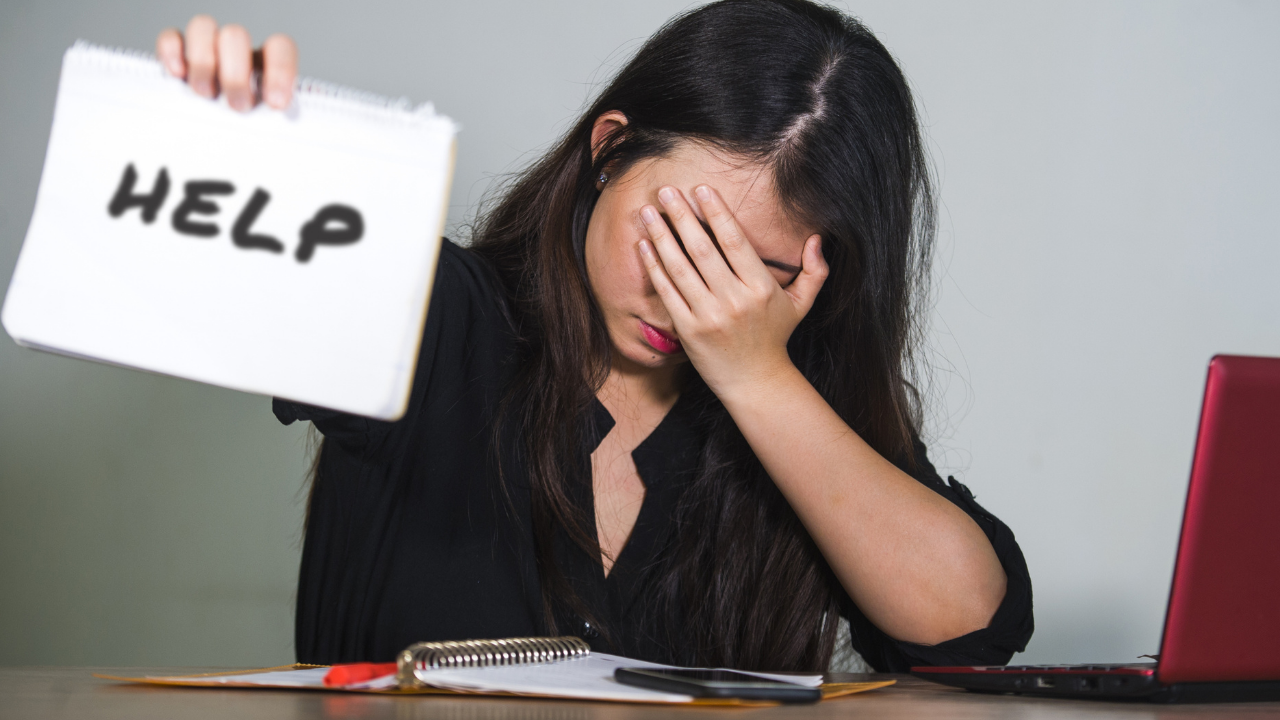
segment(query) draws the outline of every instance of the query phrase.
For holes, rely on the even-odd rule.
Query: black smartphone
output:
[[[651,689],[700,697],[731,698],[754,700],[768,700],[786,703],[814,703],[822,698],[821,688],[777,681],[748,674],[727,670],[686,669],[678,668],[616,668],[614,677],[619,683]]]

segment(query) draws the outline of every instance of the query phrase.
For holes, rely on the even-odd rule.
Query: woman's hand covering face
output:
[[[694,188],[696,203],[711,233],[701,223],[693,207],[679,191],[667,185],[657,193],[670,224],[655,207],[647,204],[639,211],[650,241],[640,240],[638,250],[653,286],[672,318],[681,346],[701,376],[718,395],[757,387],[792,365],[785,346],[792,332],[809,311],[828,274],[818,234],[810,235],[803,245],[802,267],[785,289],[761,260],[728,205],[716,190],[704,184]]]

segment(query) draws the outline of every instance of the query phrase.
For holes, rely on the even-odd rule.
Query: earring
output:
[[[608,179],[607,173],[601,172],[598,178],[598,182],[601,184],[607,183]]]

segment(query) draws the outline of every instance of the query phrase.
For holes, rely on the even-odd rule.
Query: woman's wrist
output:
[[[784,352],[782,357],[758,364],[750,368],[738,368],[733,372],[725,373],[725,377],[711,379],[704,377],[708,385],[733,416],[759,408],[764,411],[776,409],[780,398],[793,397],[798,393],[813,389],[808,381]]]

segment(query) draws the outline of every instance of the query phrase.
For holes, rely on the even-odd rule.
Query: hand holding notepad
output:
[[[3,306],[3,325],[19,344],[384,419],[399,418],[406,406],[440,242],[452,169],[455,126],[427,105],[416,108],[314,82],[300,82],[290,109],[235,112],[221,102],[202,99],[149,58],[78,44],[65,55],[50,141],[34,214]]]

